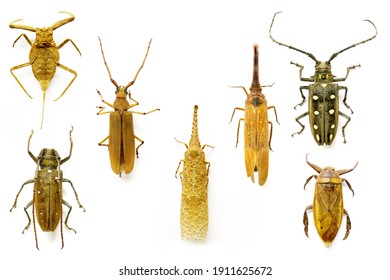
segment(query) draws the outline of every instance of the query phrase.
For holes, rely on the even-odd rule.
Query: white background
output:
[[[8,1],[0,10],[1,136],[0,140],[2,185],[0,189],[0,255],[2,260],[1,279],[121,279],[119,269],[124,267],[165,268],[201,268],[211,271],[198,279],[222,278],[210,275],[214,266],[272,266],[274,275],[270,279],[328,279],[356,278],[385,279],[389,277],[388,269],[389,245],[388,201],[390,193],[387,176],[389,152],[387,137],[389,93],[388,81],[389,19],[383,1],[328,1],[321,7],[322,2],[304,1],[107,1],[101,4],[96,1]],[[300,135],[292,139],[291,134],[300,128],[294,119],[307,110],[307,103],[294,111],[294,106],[301,101],[299,90],[299,69],[288,63],[292,61],[305,65],[304,77],[312,76],[315,63],[303,54],[276,45],[269,39],[268,30],[273,14],[281,9],[274,26],[273,36],[278,40],[313,53],[319,60],[327,60],[334,52],[372,36],[373,28],[364,19],[371,19],[379,29],[377,39],[342,53],[333,62],[333,75],[344,76],[348,66],[360,63],[363,67],[352,71],[345,84],[349,89],[348,101],[355,112],[346,130],[347,144],[342,143],[341,126],[332,147],[320,147],[315,144],[308,126],[308,118],[302,119],[307,129]],[[72,180],[87,211],[80,212],[68,185],[64,185],[64,198],[74,206],[69,222],[78,231],[76,235],[64,229],[65,248],[61,250],[60,234],[37,232],[41,251],[35,249],[33,227],[22,236],[21,232],[27,221],[23,208],[32,198],[32,185],[26,186],[14,211],[8,212],[23,181],[33,178],[35,165],[26,152],[27,142],[31,129],[35,130],[30,149],[37,155],[42,147],[55,147],[63,158],[69,153],[69,129],[72,124],[74,145],[72,158],[63,166],[65,177]],[[260,45],[260,79],[262,84],[276,84],[271,88],[263,89],[269,104],[277,107],[280,126],[274,121],[274,129],[268,181],[262,188],[245,177],[242,133],[237,150],[235,146],[238,112],[230,126],[229,121],[234,107],[244,107],[245,93],[239,89],[230,89],[228,85],[245,85],[248,89],[252,80],[253,43]],[[149,39],[154,38],[145,66],[131,90],[133,98],[141,102],[136,111],[162,110],[151,115],[134,117],[136,135],[145,140],[132,173],[120,178],[111,171],[107,149],[96,144],[108,135],[108,115],[96,116],[96,106],[102,105],[95,89],[101,91],[106,100],[113,102],[115,88],[110,82],[99,50],[98,35],[102,38],[107,61],[114,79],[123,86],[132,80],[143,59]],[[179,223],[181,184],[174,176],[177,165],[184,153],[184,147],[175,141],[174,137],[187,142],[190,136],[194,104],[199,104],[199,131],[201,142],[216,146],[214,150],[206,149],[206,157],[211,163],[209,182],[209,235],[203,243],[181,241]],[[76,20],[56,30],[54,36],[58,44],[70,37],[82,51],[82,57],[69,43],[61,49],[61,63],[77,71],[78,77],[63,98],[54,102],[72,76],[59,68],[48,90],[43,131],[39,129],[42,96],[38,82],[33,77],[29,67],[16,72],[34,99],[29,99],[9,73],[9,68],[28,61],[29,45],[22,39],[12,48],[13,41],[24,31],[7,28],[12,20],[23,18],[23,25],[47,26],[63,18],[62,10],[72,12]],[[351,168],[358,159],[360,165],[352,172],[345,175],[355,190],[355,197],[344,187],[344,202],[353,223],[349,238],[343,242],[345,219],[332,248],[325,248],[315,231],[312,215],[309,215],[309,239],[304,236],[302,218],[304,209],[313,199],[314,183],[303,190],[304,181],[315,172],[305,162],[305,153],[310,153],[310,160],[320,166],[332,165],[339,169]],[[25,31],[29,38],[34,41],[34,33]],[[350,115],[342,103],[339,110]],[[253,279],[249,275],[230,279]]]

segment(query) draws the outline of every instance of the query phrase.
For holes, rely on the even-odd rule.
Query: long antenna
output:
[[[371,37],[358,43],[352,45],[345,48],[340,51],[333,54],[328,61],[329,62],[333,60],[336,56],[345,51],[349,49],[372,40],[377,36],[377,29],[373,22],[371,22],[371,21],[367,19],[362,21],[367,21],[372,24],[375,29],[375,34]]]
[[[111,73],[107,64],[106,61],[103,49],[101,40],[99,36],[98,37],[100,44],[101,51],[104,63],[107,69],[109,76],[110,79],[113,84],[117,87],[118,87],[118,85],[114,79],[112,78]]]
[[[269,35],[272,41],[278,44],[302,53],[305,54],[315,61],[317,63],[319,62],[315,57],[314,55],[310,53],[299,49],[292,46],[287,45],[278,41],[273,38],[271,34],[271,30],[273,26],[274,21],[277,14],[281,13],[281,11],[280,11],[276,13],[275,13],[272,20],[269,31]]]
[[[136,80],[138,76],[138,75],[143,67],[149,52],[150,47],[152,40],[153,39],[150,39],[147,49],[146,53],[143,60],[142,64],[138,70],[133,80],[126,85],[125,89],[126,89],[132,85],[133,85]]]

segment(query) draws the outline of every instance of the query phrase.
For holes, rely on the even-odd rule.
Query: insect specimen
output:
[[[181,210],[180,216],[181,234],[182,240],[205,240],[208,230],[208,176],[210,165],[210,163],[206,161],[203,149],[207,146],[213,148],[213,147],[206,144],[201,146],[198,133],[198,120],[197,116],[198,106],[194,105],[194,110],[192,130],[191,138],[189,144],[176,140],[178,142],[185,145],[187,149],[184,155],[184,159],[180,161],[175,174],[176,178],[181,164],[183,163],[183,169],[180,173],[182,187]]]
[[[23,233],[28,229],[31,223],[31,220],[27,210],[32,205],[32,218],[37,249],[39,250],[36,228],[35,219],[37,219],[42,231],[47,232],[54,231],[60,222],[60,226],[62,245],[62,249],[64,246],[62,220],[62,204],[69,208],[69,209],[64,222],[66,228],[76,233],[76,231],[68,226],[68,219],[72,209],[71,205],[63,199],[62,190],[62,183],[65,182],[69,183],[75,195],[79,207],[85,211],[84,207],[80,204],[77,193],[71,181],[63,177],[63,173],[61,169],[61,165],[70,159],[72,153],[73,143],[71,134],[73,129],[70,132],[70,150],[69,154],[66,158],[62,159],[61,158],[56,150],[43,148],[37,158],[30,150],[30,141],[34,132],[32,131],[28,140],[28,153],[37,165],[34,178],[24,182],[16,196],[15,201],[10,211],[17,207],[17,200],[25,185],[34,183],[33,200],[23,207],[28,219],[28,225],[24,228]]]
[[[29,62],[18,65],[11,68],[10,71],[12,75],[23,90],[31,99],[32,97],[27,91],[14,73],[14,71],[31,65],[35,78],[39,81],[43,94],[43,102],[41,122],[41,129],[43,124],[45,102],[46,96],[46,92],[50,82],[54,76],[57,68],[58,67],[70,73],[74,76],[60,96],[54,100],[56,101],[62,97],[77,77],[77,72],[59,63],[60,58],[59,49],[69,42],[74,46],[81,56],[80,51],[73,41],[69,39],[64,40],[61,44],[57,46],[53,38],[53,31],[62,26],[74,20],[76,18],[71,13],[65,12],[59,12],[67,14],[71,17],[56,22],[52,26],[48,27],[37,28],[25,25],[15,24],[21,20],[21,18],[10,23],[10,28],[22,29],[36,33],[36,38],[33,43],[26,34],[22,34],[14,41],[13,45],[14,47],[16,43],[22,36],[31,47],[29,58]]]
[[[351,222],[348,212],[344,209],[342,191],[342,183],[345,182],[354,196],[354,192],[350,183],[345,179],[339,177],[342,175],[352,171],[356,168],[358,161],[352,169],[335,170],[333,167],[325,167],[322,169],[316,165],[308,161],[306,154],[306,163],[319,173],[319,175],[311,175],[305,182],[304,189],[312,178],[316,179],[314,198],[313,204],[308,206],[305,210],[303,219],[304,227],[304,232],[308,238],[308,220],[307,211],[312,209],[314,218],[314,223],[317,231],[321,239],[324,243],[326,247],[330,247],[334,240],[339,230],[344,213],[347,218],[346,232],[344,237],[344,241],[348,237],[351,227]]]
[[[121,175],[122,172],[129,173],[133,170],[134,164],[134,156],[139,156],[138,151],[140,146],[144,144],[144,141],[134,134],[133,119],[133,113],[144,115],[160,110],[159,109],[155,109],[148,112],[127,111],[130,109],[140,104],[139,102],[132,98],[128,88],[133,85],[140,71],[143,67],[146,59],[149,52],[150,46],[152,40],[149,41],[148,48],[141,66],[137,72],[133,80],[125,86],[119,86],[112,77],[110,71],[106,62],[101,41],[99,37],[100,46],[103,60],[108,72],[109,78],[116,88],[116,98],[113,104],[110,103],[104,100],[101,94],[97,89],[97,91],[103,103],[114,109],[114,111],[103,111],[106,107],[97,107],[100,109],[97,115],[110,114],[109,136],[105,137],[102,141],[98,143],[101,146],[107,146],[109,151],[111,166],[114,173]],[[135,139],[137,139],[140,143],[135,149]],[[127,96],[135,103],[130,104],[126,98]],[[108,144],[103,143],[108,140]]]
[[[318,145],[330,145],[335,138],[338,126],[339,116],[344,117],[347,121],[342,127],[342,133],[344,140],[346,144],[345,129],[352,118],[339,110],[339,91],[344,89],[345,93],[343,101],[344,105],[353,112],[349,105],[346,103],[348,88],[345,86],[340,86],[336,83],[345,81],[348,77],[350,70],[360,67],[360,64],[348,67],[345,77],[337,78],[332,74],[331,67],[331,61],[341,53],[347,50],[369,41],[375,38],[377,34],[376,26],[369,20],[364,20],[371,24],[375,30],[375,34],[367,39],[351,45],[335,53],[326,61],[319,61],[313,54],[280,42],[274,39],[271,34],[271,30],[273,26],[275,18],[279,12],[274,14],[269,30],[269,34],[272,41],[280,45],[302,53],[308,56],[315,61],[315,70],[314,75],[308,78],[302,77],[303,66],[293,62],[290,63],[300,68],[300,80],[304,82],[313,82],[308,86],[300,86],[300,92],[303,100],[293,108],[304,105],[306,98],[302,91],[307,89],[309,93],[308,100],[308,111],[297,117],[296,121],[301,126],[301,130],[293,134],[301,134],[305,127],[299,120],[308,115],[309,115],[309,121],[313,137]]]
[[[275,114],[276,120],[279,124],[277,117],[276,108],[272,106],[267,107],[267,102],[265,96],[262,92],[262,87],[259,80],[258,51],[258,46],[254,44],[254,56],[253,79],[249,95],[244,86],[233,86],[236,88],[242,88],[247,96],[245,103],[245,108],[236,107],[232,113],[231,122],[237,109],[245,112],[245,117],[240,119],[238,124],[236,146],[238,145],[239,133],[241,121],[244,121],[244,140],[245,162],[247,175],[254,183],[254,173],[258,171],[258,182],[260,186],[264,185],[268,177],[269,157],[269,149],[271,149],[271,144],[273,125],[268,119],[268,109],[273,109]]]

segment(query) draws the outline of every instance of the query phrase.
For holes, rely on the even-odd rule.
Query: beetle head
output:
[[[122,86],[117,86],[116,89],[115,93],[117,98],[122,98],[126,99],[126,98],[128,94],[130,98],[130,92],[128,92],[126,87]]]
[[[42,169],[56,169],[58,166],[60,159],[60,157],[58,153],[55,149],[49,149],[46,148],[42,149],[38,157],[39,164]]]
[[[53,40],[53,29],[50,27],[45,27],[41,28],[37,28],[36,31],[36,38],[35,45],[36,43],[38,47],[44,47],[52,44]]]
[[[332,82],[334,77],[332,74],[331,67],[331,65],[329,61],[319,61],[317,62],[316,62],[314,78],[315,82],[324,83]]]

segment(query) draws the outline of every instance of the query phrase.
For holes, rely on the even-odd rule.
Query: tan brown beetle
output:
[[[308,238],[308,222],[307,211],[312,209],[314,218],[314,224],[319,235],[326,247],[330,247],[334,240],[339,230],[344,213],[347,217],[346,232],[344,238],[344,240],[348,237],[351,227],[351,222],[348,212],[343,208],[342,183],[345,182],[354,196],[354,192],[350,183],[345,179],[339,176],[354,170],[358,164],[358,161],[352,169],[335,170],[333,167],[325,167],[322,169],[316,165],[308,161],[308,153],[306,159],[307,164],[320,174],[318,175],[311,175],[305,182],[304,189],[312,178],[316,179],[314,198],[313,204],[308,206],[305,210],[303,219],[304,227],[304,232]]]
[[[72,209],[71,205],[62,198],[62,183],[65,182],[69,183],[75,195],[79,207],[85,211],[84,207],[80,204],[77,193],[71,181],[63,177],[63,174],[60,166],[71,158],[73,144],[71,135],[73,128],[70,132],[70,150],[69,154],[66,158],[61,159],[58,153],[55,149],[43,148],[37,158],[30,150],[30,141],[34,132],[32,131],[28,140],[28,153],[37,165],[34,178],[24,182],[16,196],[15,201],[10,211],[17,207],[17,200],[25,185],[34,183],[33,200],[28,203],[24,208],[26,214],[28,219],[28,225],[24,228],[23,233],[28,229],[31,223],[31,220],[27,210],[32,205],[32,213],[34,230],[37,250],[39,250],[36,228],[35,219],[37,218],[39,225],[44,232],[51,232],[55,230],[60,222],[60,226],[62,245],[61,250],[64,246],[63,232],[62,225],[62,204],[69,208],[64,223],[69,230],[76,232],[74,229],[68,226],[68,219]]]
[[[143,67],[150,48],[151,40],[149,42],[148,48],[141,66],[137,72],[133,80],[125,86],[119,86],[112,77],[110,71],[106,62],[101,41],[99,37],[100,45],[104,63],[107,69],[111,82],[116,86],[116,98],[113,104],[110,103],[104,100],[101,94],[97,89],[97,91],[103,103],[114,109],[114,111],[103,111],[106,107],[98,107],[100,110],[97,115],[110,114],[109,136],[105,137],[98,145],[103,146],[108,146],[110,158],[111,166],[114,173],[121,175],[122,172],[129,173],[133,170],[135,155],[138,159],[138,150],[145,142],[134,134],[133,119],[132,113],[144,115],[160,110],[159,109],[155,109],[148,112],[127,111],[130,109],[140,104],[139,102],[132,98],[128,88],[133,85],[140,71]],[[135,139],[141,142],[135,149]],[[134,104],[130,104],[127,99],[128,94],[129,99],[135,102]],[[110,141],[107,145],[103,143],[108,140]]]
[[[65,12],[59,12],[67,14],[71,17],[56,22],[52,26],[48,27],[37,28],[25,25],[15,24],[17,22],[21,21],[21,18],[10,23],[9,27],[19,29],[30,31],[36,33],[36,38],[33,44],[26,34],[22,34],[14,41],[13,45],[14,47],[16,43],[22,36],[31,47],[29,58],[29,62],[18,65],[11,68],[10,71],[12,75],[23,90],[31,99],[32,97],[27,91],[14,73],[15,70],[30,66],[32,67],[32,70],[35,77],[39,82],[43,93],[43,102],[41,122],[41,129],[43,122],[46,92],[50,82],[54,76],[57,68],[58,67],[74,75],[72,79],[58,98],[54,99],[56,101],[62,97],[77,77],[77,72],[59,63],[60,56],[59,49],[69,42],[74,46],[81,56],[81,52],[71,39],[67,39],[57,46],[53,38],[53,31],[62,26],[74,20],[76,18],[71,13]]]

